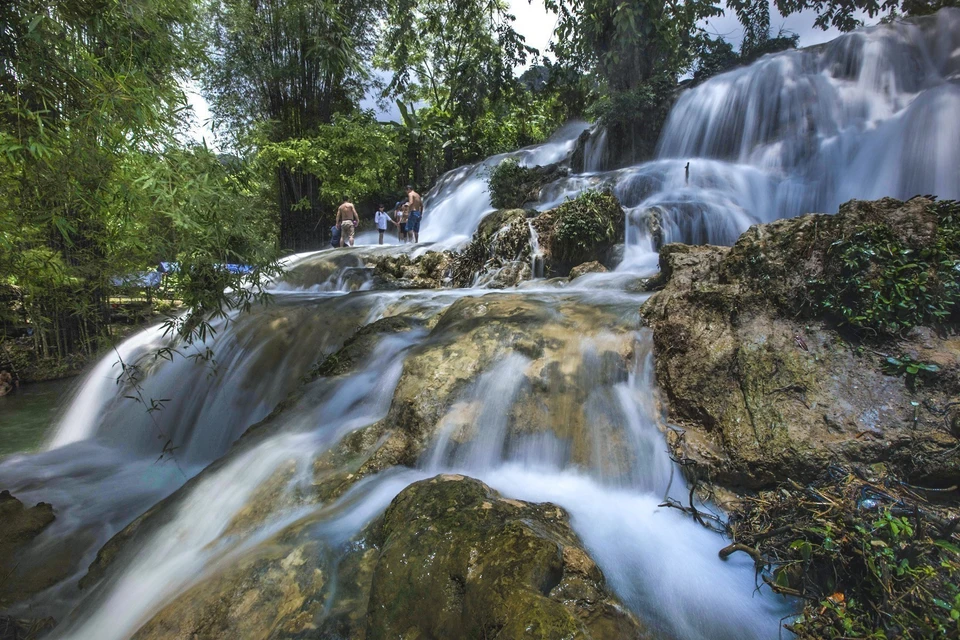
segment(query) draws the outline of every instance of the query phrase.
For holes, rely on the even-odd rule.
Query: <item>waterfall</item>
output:
[[[495,155],[481,162],[459,168],[444,174],[427,195],[424,202],[425,216],[422,224],[421,239],[426,242],[434,242],[444,246],[453,246],[466,241],[477,228],[481,219],[494,210],[491,203],[487,183],[488,172],[506,158],[514,158],[523,166],[541,166],[563,161],[573,152],[576,141],[588,124],[580,122],[572,122],[559,130],[545,144],[532,146],[507,154]]]
[[[544,256],[539,243],[539,236],[531,220],[527,219],[527,223],[530,233],[531,270],[532,278],[544,278]]]
[[[606,128],[601,128],[597,131],[592,132],[584,147],[584,172],[589,173],[598,172],[604,169],[608,133]]]
[[[641,328],[638,310],[646,298],[626,284],[655,269],[659,245],[670,242],[731,244],[749,225],[811,211],[833,211],[847,198],[907,197],[924,192],[960,198],[960,10],[943,10],[933,18],[859,31],[817,48],[780,53],[711,79],[683,93],[671,113],[654,161],[601,172],[603,133],[590,146],[587,173],[565,177],[542,188],[541,209],[589,189],[610,188],[626,208],[626,250],[619,274],[598,274],[561,288],[539,280],[534,287],[506,292],[482,289],[374,291],[364,252],[416,255],[426,247],[385,247],[315,252],[288,258],[286,274],[270,284],[273,302],[214,323],[216,333],[202,344],[186,345],[153,326],[129,338],[99,362],[80,384],[46,451],[0,459],[0,485],[27,503],[51,502],[58,518],[23,552],[27,562],[59,554],[74,557],[69,576],[15,612],[57,617],[56,638],[126,638],[187,590],[245,559],[294,525],[308,522],[316,539],[341,550],[410,483],[443,471],[475,476],[511,498],[554,502],[570,512],[572,525],[622,602],[663,635],[679,639],[775,638],[792,605],[755,586],[754,565],[740,553],[721,563],[716,552],[728,542],[677,511],[658,507],[667,495],[686,501],[689,489],[666,451],[663,401],[657,394],[650,334]],[[394,429],[396,395],[413,360],[432,348],[443,354],[437,369],[466,352],[475,356],[446,404],[430,407],[437,419],[423,428],[423,449],[401,466],[373,473],[330,501],[311,501],[318,461],[349,435],[380,424]],[[545,143],[451,171],[427,194],[422,238],[440,248],[464,241],[492,209],[484,173],[508,155],[529,166],[565,161],[587,124],[574,122]],[[388,318],[401,318],[411,326],[376,338],[375,347],[343,374],[309,381],[312,368],[348,343],[362,326]],[[166,497],[95,588],[81,593],[76,585],[107,539]],[[457,339],[492,322],[486,314],[500,303],[516,323],[489,338],[504,353]],[[529,219],[532,274],[543,276],[540,239]],[[240,438],[281,404],[285,408],[265,430]],[[138,369],[139,387],[125,383],[121,361]],[[150,412],[130,395],[163,402],[163,410]],[[180,352],[171,359],[155,357],[163,346]],[[415,379],[409,386],[420,392],[434,382]],[[471,314],[447,318],[469,301]],[[168,439],[177,449],[158,460]],[[344,465],[330,472],[353,473],[357,468]],[[265,489],[275,490],[265,502],[257,496]]]

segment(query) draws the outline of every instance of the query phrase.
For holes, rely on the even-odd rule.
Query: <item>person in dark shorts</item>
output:
[[[409,220],[409,205],[407,203],[402,204],[398,213],[398,218],[399,234],[398,238],[401,243],[406,243],[409,239],[409,230],[408,226]]]
[[[421,197],[417,192],[413,190],[412,186],[408,185],[406,191],[408,198],[407,204],[409,208],[409,220],[407,226],[408,235],[413,233],[413,242],[419,242],[419,237],[420,225],[423,213],[423,202]]]
[[[382,245],[384,242],[384,236],[387,229],[387,223],[390,219],[389,215],[385,210],[385,205],[380,204],[377,211],[375,213],[375,221],[379,236],[378,244]]]

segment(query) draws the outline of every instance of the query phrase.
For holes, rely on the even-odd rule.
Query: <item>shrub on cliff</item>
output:
[[[821,311],[854,328],[878,333],[895,334],[919,325],[938,326],[954,317],[960,309],[960,203],[952,201],[933,202],[928,210],[935,215],[936,229],[931,241],[922,245],[910,244],[892,227],[883,223],[861,224],[851,235],[837,239],[826,252],[823,275],[812,283],[816,303]]]
[[[580,194],[577,198],[563,203],[553,213],[555,221],[552,240],[554,256],[573,265],[593,260],[610,246],[616,242],[623,227],[623,212],[619,202],[612,193],[592,190]]]
[[[489,173],[488,181],[491,198],[491,202],[496,209],[510,209],[522,207],[525,202],[536,198],[536,192],[531,198],[531,192],[540,187],[540,176],[535,169],[523,167],[514,158],[506,158]]]

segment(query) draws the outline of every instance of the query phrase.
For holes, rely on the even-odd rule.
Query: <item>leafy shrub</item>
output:
[[[892,335],[919,325],[940,325],[957,312],[960,301],[960,203],[945,201],[933,204],[939,223],[934,241],[923,247],[909,247],[885,224],[866,224],[858,227],[852,236],[835,241],[828,251],[823,277],[812,283],[817,306],[822,311],[855,328]]]
[[[603,251],[616,242],[623,230],[623,212],[617,199],[612,193],[592,190],[580,194],[577,198],[563,203],[554,211],[555,221],[552,244],[555,257],[572,265],[598,258]]]
[[[514,158],[506,158],[489,173],[488,182],[493,207],[500,209],[510,209],[521,208],[524,203],[537,198],[537,192],[541,185],[541,175],[536,169],[523,167]]]

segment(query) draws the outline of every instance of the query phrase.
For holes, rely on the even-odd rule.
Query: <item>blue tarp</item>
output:
[[[155,288],[159,287],[161,282],[161,273],[154,271],[146,271],[122,276],[115,276],[110,279],[112,285],[116,287]]]
[[[223,265],[217,264],[216,267],[225,267],[229,272],[234,273],[244,274],[252,272],[253,268],[248,265],[230,264]],[[173,262],[159,262],[159,271],[162,273],[171,273],[179,271],[179,263]]]

